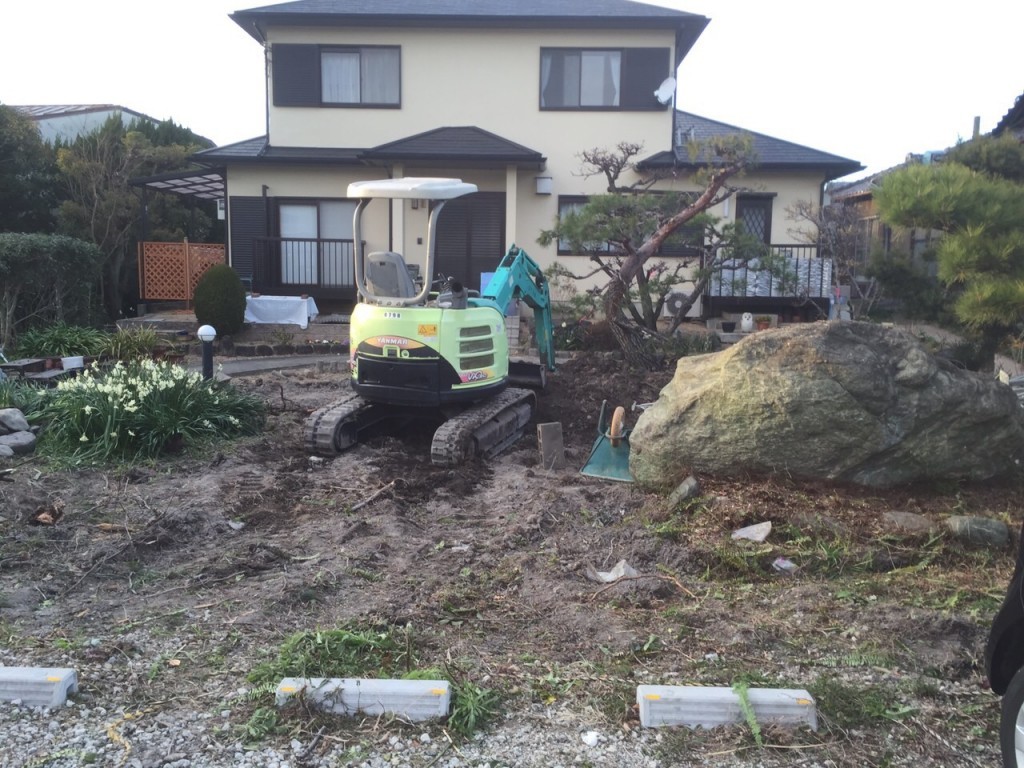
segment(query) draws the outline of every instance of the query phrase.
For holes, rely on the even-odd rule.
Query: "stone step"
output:
[[[725,724],[742,723],[746,721],[739,694],[730,687],[640,685],[637,689],[637,702],[639,706],[641,725],[645,727],[683,726],[709,728]],[[759,725],[776,724],[790,726],[808,725],[812,730],[817,730],[816,706],[813,697],[804,689],[761,689],[749,688],[745,694]]]
[[[297,696],[325,711],[350,716],[361,714],[376,716],[390,713],[414,722],[448,716],[450,703],[449,681],[437,680],[286,678],[277,686],[276,703],[280,708]]]
[[[76,693],[78,689],[77,673],[74,669],[66,668],[12,667],[0,667],[0,700],[11,701],[18,701],[27,706],[59,707],[64,705],[69,693]]]

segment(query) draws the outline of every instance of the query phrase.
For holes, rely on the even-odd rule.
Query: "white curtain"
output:
[[[316,284],[318,280],[317,261],[314,243],[317,237],[318,227],[317,222],[318,214],[316,204],[282,204],[280,208],[280,233],[283,240],[281,244],[281,279],[283,284]]]
[[[330,51],[322,53],[321,62],[322,102],[330,103],[357,104],[361,102],[360,81],[360,52],[346,52]]]
[[[321,285],[354,285],[353,264],[354,257],[351,244],[347,242],[321,242],[323,272]],[[348,201],[322,201],[320,205],[320,237],[326,240],[342,240],[351,241],[353,237],[353,215],[357,203]]]
[[[362,102],[369,104],[398,104],[400,76],[399,71],[399,50],[394,48],[366,48],[361,50],[362,62]]]
[[[618,106],[619,97],[621,66],[621,54],[616,51],[585,51],[581,53],[580,90],[580,106]]]
[[[561,51],[549,51],[542,54],[541,69],[541,106],[549,108],[572,107],[580,107],[580,56],[579,52]]]

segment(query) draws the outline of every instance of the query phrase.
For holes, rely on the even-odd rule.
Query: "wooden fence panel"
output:
[[[203,273],[214,264],[226,262],[224,246],[220,244],[193,244],[186,241],[181,243],[155,242],[139,242],[139,288],[141,300],[192,301],[195,287]]]

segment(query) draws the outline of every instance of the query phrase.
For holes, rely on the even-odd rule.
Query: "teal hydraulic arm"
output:
[[[503,310],[513,299],[522,299],[534,312],[537,347],[541,363],[547,370],[554,371],[555,365],[552,312],[548,281],[540,267],[525,252],[513,244],[499,264],[492,278],[480,297],[493,301]]]

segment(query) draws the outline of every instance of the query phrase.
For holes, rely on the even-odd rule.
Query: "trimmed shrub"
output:
[[[219,337],[234,335],[243,328],[245,305],[245,289],[237,273],[226,264],[216,264],[208,269],[202,276],[197,284],[194,295],[195,316],[199,324],[208,324],[214,327]]]

